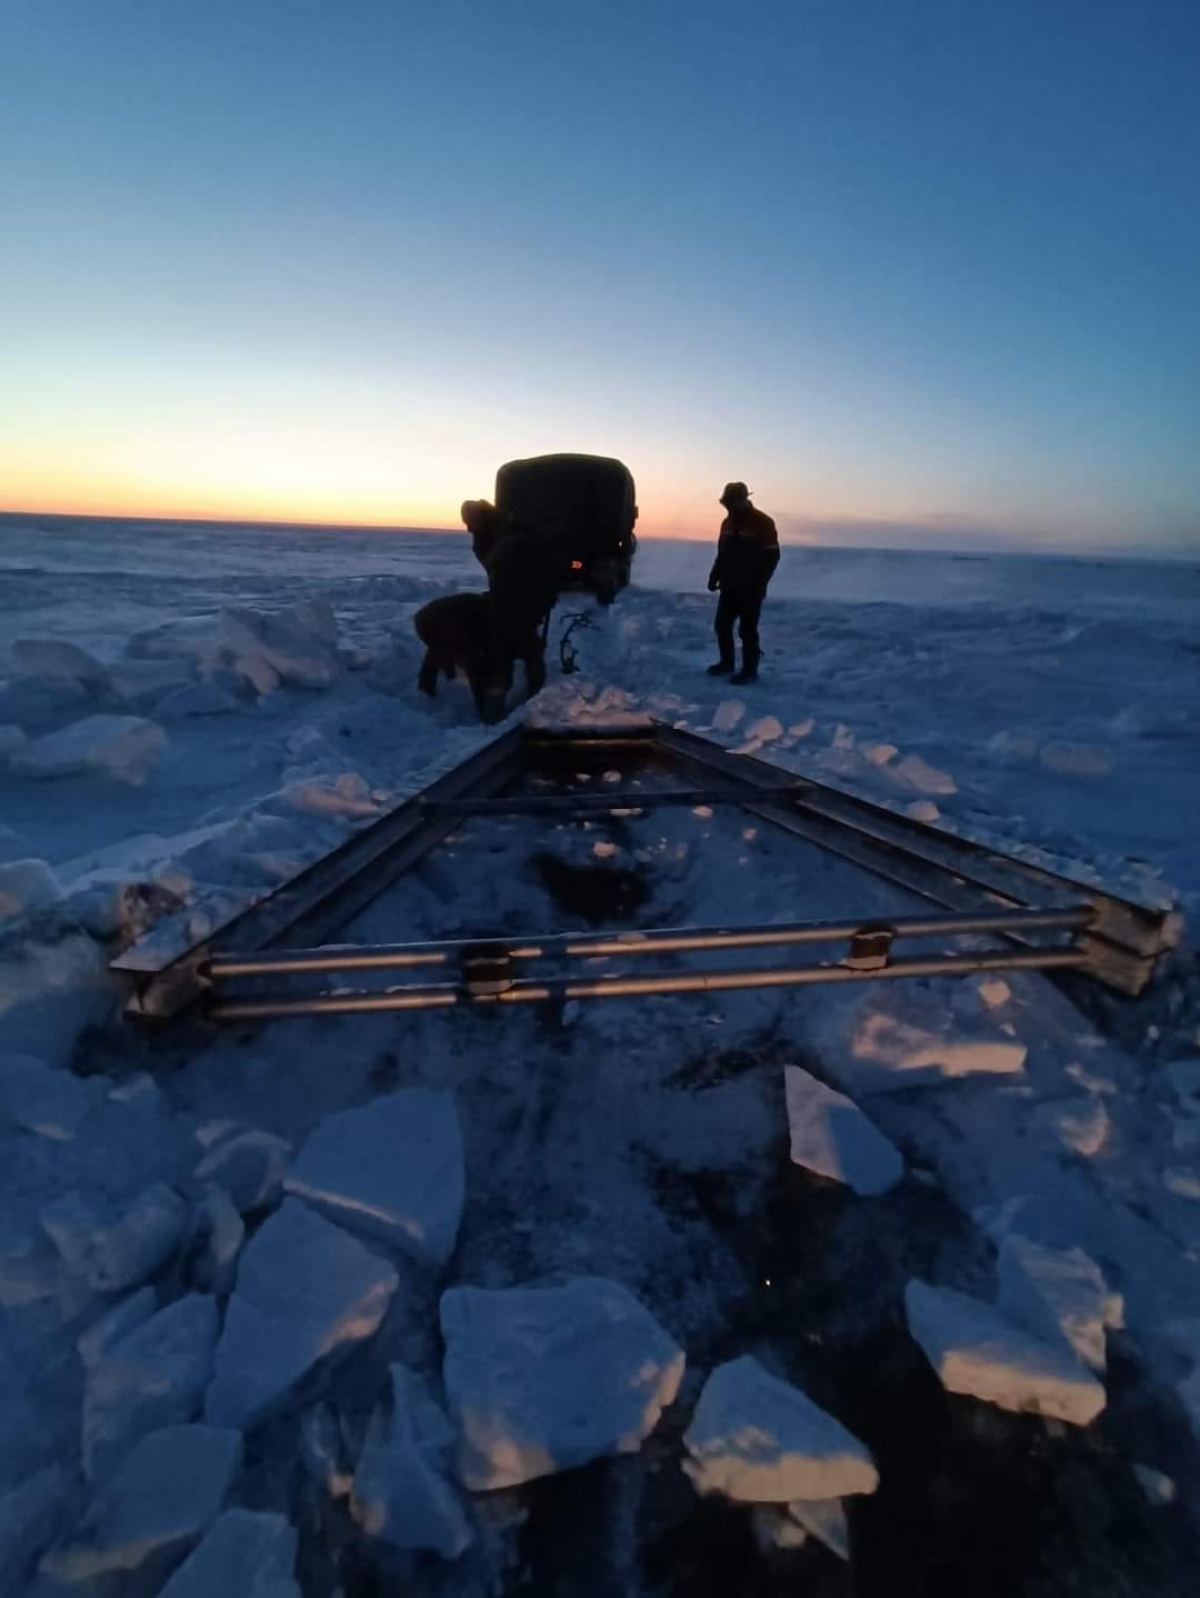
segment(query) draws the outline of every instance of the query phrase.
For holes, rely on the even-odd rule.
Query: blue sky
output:
[[[742,476],[793,536],[979,547],[1200,548],[1200,10],[1195,3],[975,3],[610,4],[365,0],[5,0],[0,9],[0,334],[0,505],[444,524],[509,456],[567,447],[621,455],[636,473],[647,531],[709,533],[721,482]]]

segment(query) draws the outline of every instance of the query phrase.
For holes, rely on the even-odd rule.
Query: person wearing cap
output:
[[[473,553],[486,570],[489,557],[502,532],[503,518],[495,506],[487,499],[463,501],[460,513],[463,522],[471,537]]]
[[[720,530],[717,553],[708,581],[709,592],[721,591],[714,626],[721,658],[707,669],[712,676],[730,675],[733,684],[744,685],[756,682],[761,651],[758,626],[762,604],[780,556],[778,533],[773,519],[750,503],[750,492],[744,482],[729,482],[718,500],[727,512]],[[742,669],[735,672],[734,627],[736,622],[742,645]]]

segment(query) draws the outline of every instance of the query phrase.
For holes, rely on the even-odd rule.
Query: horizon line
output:
[[[826,536],[790,538],[784,533],[780,542],[788,548],[883,554],[917,554],[984,559],[998,556],[1090,560],[1200,563],[1200,547],[1193,551],[1179,545],[1165,546],[1151,552],[1130,545],[1098,548],[1053,544],[1036,547],[1008,544],[981,548],[891,543],[871,544],[839,541]],[[106,512],[35,509],[0,509],[0,519],[46,518],[67,521],[121,522],[393,534],[467,535],[465,529],[445,524],[297,520],[277,518],[186,515],[115,514]],[[647,531],[638,533],[638,538],[667,543],[712,543],[711,534],[675,534]],[[840,520],[854,527],[895,526],[895,522],[886,518],[830,518],[835,525]],[[806,518],[810,526],[822,518]]]

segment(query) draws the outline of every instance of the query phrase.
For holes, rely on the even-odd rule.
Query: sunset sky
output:
[[[647,0],[0,0],[0,509],[448,526],[463,496],[489,492],[497,464],[511,457],[567,448],[621,456],[637,477],[644,532],[709,536],[722,482],[744,477],[791,537],[878,544],[1200,551],[1200,5],[1194,0],[781,0],[780,4]]]

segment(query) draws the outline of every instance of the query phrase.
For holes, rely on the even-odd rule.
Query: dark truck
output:
[[[550,540],[557,553],[556,585],[560,592],[587,591],[607,606],[630,580],[632,559],[637,547],[634,527],[638,514],[634,481],[628,469],[619,460],[580,454],[557,454],[510,462],[498,469],[494,503],[500,512],[530,526]]]

